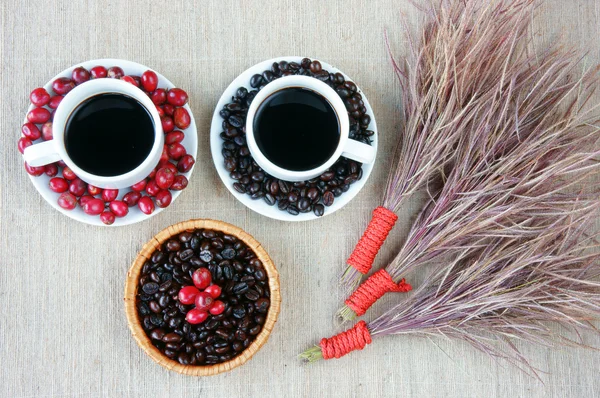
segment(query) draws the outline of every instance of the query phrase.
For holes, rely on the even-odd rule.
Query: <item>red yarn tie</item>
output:
[[[380,298],[387,292],[407,292],[412,290],[412,286],[403,279],[397,284],[394,282],[389,274],[385,269],[381,269],[372,275],[355,290],[352,294],[344,303],[355,312],[357,316],[361,316]]]
[[[360,321],[351,328],[328,339],[324,338],[321,340],[320,345],[324,359],[339,358],[355,350],[361,350],[368,344],[372,342],[371,336],[366,324],[364,321]]]
[[[380,206],[373,211],[373,216],[370,222],[358,243],[348,259],[347,263],[361,273],[364,274],[368,273],[378,252],[398,218],[395,213],[385,208]]]

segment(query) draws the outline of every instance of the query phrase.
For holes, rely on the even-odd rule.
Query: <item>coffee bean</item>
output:
[[[248,300],[255,301],[260,297],[259,293],[255,290],[253,289],[249,289],[245,294],[245,296]]]
[[[175,333],[169,333],[165,335],[164,335],[162,339],[163,342],[168,343],[176,343],[181,341],[181,336]]]
[[[270,301],[269,300],[265,298],[260,298],[262,299],[257,300],[255,304],[256,308],[259,313],[265,313],[267,312],[270,305]]]
[[[159,286],[157,283],[153,282],[147,282],[149,283],[145,283],[142,287],[143,292],[149,295],[151,295],[159,291]]]
[[[252,76],[250,80],[250,86],[254,88],[256,88],[263,84],[264,80],[262,76],[258,74],[256,74]]]
[[[233,294],[241,294],[245,293],[248,289],[249,288],[247,283],[245,282],[241,282],[234,285],[232,290]]]
[[[162,340],[165,335],[165,333],[163,329],[158,328],[156,329],[155,329],[151,332],[150,337],[154,340]]]
[[[314,214],[318,217],[319,217],[323,216],[324,212],[324,206],[321,204],[315,204],[313,210]]]
[[[334,193],[328,190],[324,192],[322,199],[325,206],[330,206],[333,204],[334,200]]]
[[[287,212],[292,215],[298,215],[299,213],[299,212],[296,206],[291,205],[287,207]]]

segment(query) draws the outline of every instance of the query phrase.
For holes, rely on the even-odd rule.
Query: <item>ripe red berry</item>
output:
[[[50,108],[55,109],[59,106],[60,102],[63,100],[64,96],[58,95],[52,97],[48,105]]]
[[[166,189],[170,188],[174,181],[175,175],[172,170],[168,167],[163,167],[158,170],[155,177],[156,184],[162,189]]]
[[[89,200],[93,199],[93,197],[89,195],[84,195],[79,198],[79,203],[82,208]]]
[[[168,190],[162,190],[156,194],[155,199],[156,206],[160,208],[164,208],[168,207],[171,203],[172,199],[172,195],[170,191]]]
[[[124,195],[122,200],[130,207],[132,207],[136,205],[141,197],[141,193],[136,191],[131,191]]]
[[[200,293],[200,292],[196,287],[192,286],[183,286],[185,287],[181,288],[178,294],[178,298],[181,303],[187,305],[193,304],[198,293]]]
[[[22,125],[21,131],[25,137],[29,138],[30,140],[34,141],[40,138],[41,137],[41,133],[38,127],[33,123],[29,122]]]
[[[29,122],[36,124],[41,124],[45,123],[50,120],[51,114],[46,108],[34,108],[27,114],[27,118]]]
[[[107,77],[107,69],[103,66],[94,66],[90,71],[91,77],[92,79],[103,78]]]
[[[168,145],[167,150],[169,157],[174,160],[178,160],[182,158],[187,152],[184,146],[180,143],[176,143],[174,144]]]
[[[31,103],[35,106],[40,107],[44,106],[48,104],[51,98],[50,94],[43,88],[41,87],[33,90],[30,94],[30,99]]]
[[[154,71],[148,70],[142,74],[141,79],[141,84],[144,91],[149,92],[153,92],[156,90],[158,83],[158,77],[157,75]]]
[[[90,80],[90,72],[86,69],[82,67],[77,67],[73,70],[71,78],[75,82],[77,86],[78,85]]]
[[[185,155],[178,161],[177,168],[179,172],[184,173],[190,171],[195,163],[193,156],[189,155]]]
[[[82,205],[82,207],[84,212],[89,215],[100,215],[105,209],[105,204],[103,200],[96,198],[92,198],[88,200]]]
[[[36,176],[36,177],[41,175],[43,174],[45,169],[44,166],[38,167],[31,166],[26,163],[25,161],[24,166],[26,170],[26,171],[29,175]]]
[[[180,107],[186,104],[188,100],[188,96],[186,92],[183,90],[179,88],[171,88],[167,93],[167,99],[168,103],[172,104],[172,105]]]
[[[167,133],[173,131],[175,126],[173,120],[170,116],[164,116],[161,118],[161,122],[164,133]]]
[[[53,139],[53,132],[52,128],[53,124],[50,120],[42,125],[41,135],[44,141],[48,141]]]
[[[106,225],[112,225],[115,221],[116,218],[114,214],[110,211],[105,211],[100,214],[100,220]]]
[[[213,304],[209,310],[209,312],[213,315],[219,315],[224,312],[225,308],[225,304],[221,301],[220,300],[216,300]]]
[[[162,168],[166,168],[172,171],[174,175],[177,175],[178,172],[177,167],[176,165],[167,160],[168,161],[160,162],[156,169],[157,171],[161,169]]]
[[[156,105],[156,108],[159,116],[161,119],[164,115],[165,116],[164,110],[161,107],[161,106]]]
[[[69,187],[69,183],[63,178],[57,177],[49,179],[49,186],[52,191],[58,193],[62,193],[68,191]]]
[[[76,196],[77,197],[79,197],[85,194],[87,190],[87,185],[84,181],[79,178],[75,178],[69,185],[69,192]]]
[[[185,136],[183,132],[177,130],[175,131],[169,132],[165,137],[165,144],[170,145],[170,144],[179,143],[183,140]]]
[[[204,292],[200,292],[195,296],[195,301],[196,309],[203,311],[207,311],[208,310],[212,307],[214,300],[208,293]]]
[[[59,95],[65,95],[72,90],[75,86],[75,82],[69,78],[65,77],[55,79],[52,84],[52,88],[55,93]]]
[[[128,76],[124,76],[120,79],[122,80],[133,85],[137,87],[139,87],[139,85],[137,81],[131,76],[127,75]]]
[[[63,173],[63,177],[68,180],[73,180],[77,177],[73,171],[68,167],[64,167],[62,173]]]
[[[168,116],[173,116],[175,108],[173,105],[167,103],[163,105],[163,109],[164,113]]]
[[[154,203],[150,197],[147,196],[143,196],[138,202],[138,207],[143,213],[148,215],[152,214],[155,209]]]
[[[199,289],[205,289],[210,285],[212,281],[212,277],[210,272],[207,268],[203,267],[197,269],[192,275],[192,279],[195,286]]]
[[[201,311],[197,309],[191,309],[186,315],[186,321],[191,324],[195,324],[193,325],[199,324],[203,322],[207,319],[209,315],[206,311]]]
[[[124,72],[123,69],[117,66],[112,66],[114,67],[110,67],[107,71],[107,77],[110,78],[116,79],[120,79],[124,76]]]
[[[72,210],[76,207],[77,203],[77,199],[71,194],[67,192],[63,192],[59,197],[57,201],[58,205],[62,208],[68,210]]]
[[[23,154],[25,149],[26,148],[32,145],[32,141],[29,138],[25,137],[21,137],[18,142],[18,149],[21,154]]]
[[[185,176],[181,175],[177,175],[175,178],[173,183],[170,189],[173,190],[177,191],[182,190],[186,188],[188,184],[188,180]]]
[[[169,146],[165,145],[163,146],[163,150],[161,154],[160,161],[159,159],[160,163],[161,163],[165,162],[169,160],[168,147]]]
[[[44,172],[47,176],[51,177],[55,177],[58,173],[58,166],[54,163],[50,164],[49,164],[44,167]]]
[[[167,99],[166,91],[162,88],[154,90],[150,97],[152,101],[155,105],[161,105],[165,103]]]
[[[104,189],[101,196],[104,201],[106,202],[110,202],[116,199],[118,195],[119,191],[118,189]]]
[[[174,123],[176,127],[182,129],[182,130],[188,128],[191,122],[191,120],[190,116],[188,112],[185,108],[179,107],[174,110],[173,119]]]
[[[90,184],[89,186],[88,184],[87,190],[90,195],[94,196],[98,195],[102,193],[102,189],[98,187],[94,186]]]
[[[113,201],[109,203],[109,209],[114,213],[116,217],[125,217],[128,213],[129,209],[127,204],[123,201],[117,200],[113,200]]]
[[[211,297],[215,298],[215,299],[219,297],[221,293],[221,287],[213,284],[213,285],[208,286],[204,291],[211,295]]]
[[[147,181],[145,179],[131,186],[131,189],[135,191],[140,192],[144,190],[146,186]]]
[[[151,180],[147,183],[146,188],[146,192],[149,196],[153,197],[161,190],[156,183],[156,181],[155,180]]]

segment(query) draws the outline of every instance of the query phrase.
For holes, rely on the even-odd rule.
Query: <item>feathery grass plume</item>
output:
[[[589,348],[579,334],[585,330],[599,332],[591,323],[600,319],[600,245],[596,239],[597,235],[585,233],[599,214],[600,200],[587,194],[563,195],[556,194],[542,206],[528,209],[529,218],[517,227],[525,232],[503,236],[489,236],[473,247],[464,248],[450,262],[436,264],[422,286],[407,300],[390,309],[373,321],[363,326],[361,345],[348,345],[329,352],[332,339],[323,339],[322,344],[304,352],[300,358],[310,361],[342,356],[355,349],[360,349],[377,337],[398,334],[408,334],[424,336],[442,336],[459,339],[494,357],[505,359],[527,373],[537,376],[537,370],[515,346],[515,339],[548,346],[562,345]],[[552,321],[564,327],[557,330],[552,327]],[[571,332],[575,332],[576,340],[570,337]],[[530,228],[533,233],[524,233]]]
[[[417,192],[428,188],[432,182],[443,180],[445,171],[453,165],[459,141],[464,140],[465,130],[469,128],[477,109],[485,106],[492,96],[490,89],[510,80],[514,70],[524,61],[529,19],[533,8],[533,0],[495,0],[483,2],[475,0],[459,1],[441,1],[426,10],[426,24],[421,34],[418,48],[411,40],[410,61],[399,63],[392,59],[393,67],[402,87],[403,126],[382,200],[383,208],[392,213],[397,213],[406,198]],[[376,221],[374,217],[349,259],[348,264],[339,281],[347,293],[352,292],[360,281],[362,275],[368,271],[376,254],[392,226],[393,222],[385,234],[376,240],[369,238],[369,227]],[[359,254],[370,249],[371,258],[364,259]],[[357,256],[366,264],[364,268],[355,265]]]

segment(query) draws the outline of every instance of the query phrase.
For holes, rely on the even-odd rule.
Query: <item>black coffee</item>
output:
[[[141,164],[148,156],[154,143],[154,124],[150,114],[145,107],[136,100],[123,94],[101,94],[90,98],[79,105],[72,113],[67,121],[65,133],[65,142],[67,153],[76,165],[89,173],[100,176],[116,176],[129,172]]]
[[[322,96],[313,91],[301,88],[288,88],[278,91],[270,96],[258,107],[253,124],[254,135],[259,149],[272,163],[287,170],[298,171],[305,171],[318,167],[327,161],[334,153],[338,145],[340,137],[340,127],[336,113],[328,101]]]

